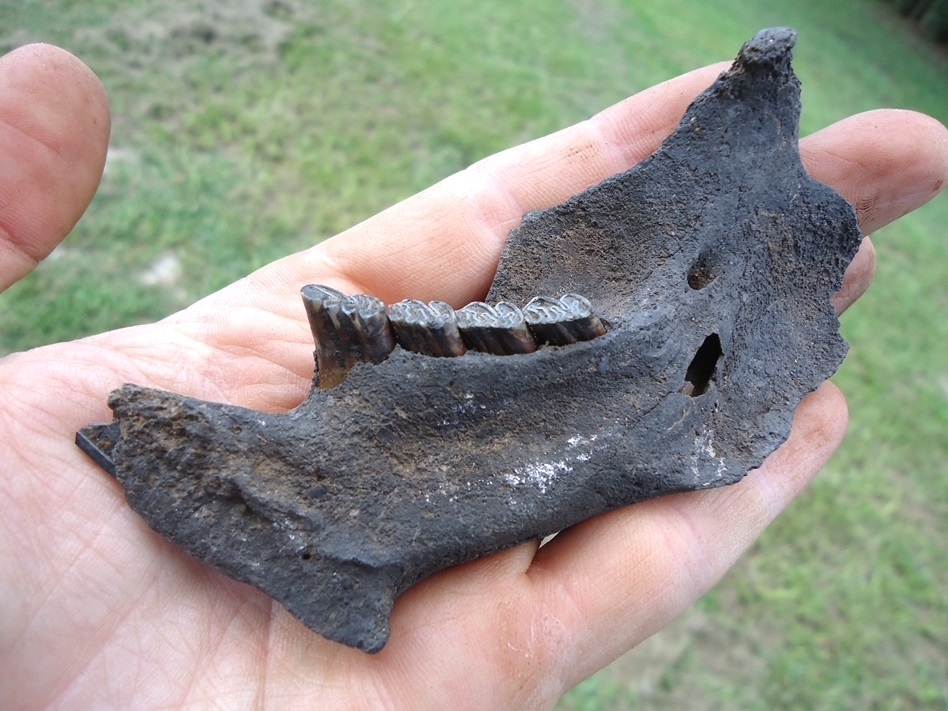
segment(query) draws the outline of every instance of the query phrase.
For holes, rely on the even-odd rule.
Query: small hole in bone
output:
[[[710,334],[704,341],[697,351],[686,372],[685,381],[682,392],[693,397],[705,394],[713,378],[717,364],[722,354],[721,342],[718,334]]]
[[[717,276],[713,269],[713,264],[711,258],[707,255],[701,255],[689,270],[687,276],[687,281],[690,288],[694,290],[698,290],[702,289],[712,282]]]

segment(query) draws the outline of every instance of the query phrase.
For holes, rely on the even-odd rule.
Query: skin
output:
[[[574,127],[495,155],[326,242],[272,264],[161,322],[8,356],[0,365],[0,708],[198,707],[255,708],[550,708],[563,692],[670,622],[710,588],[822,466],[842,438],[848,416],[845,401],[835,386],[826,383],[799,404],[790,439],[743,482],[726,488],[666,497],[600,516],[562,533],[541,549],[535,542],[440,573],[411,589],[395,604],[389,645],[374,657],[323,640],[258,591],[228,579],[163,540],[126,506],[120,487],[73,447],[75,430],[112,417],[105,404],[108,392],[126,381],[269,411],[289,409],[306,397],[312,372],[312,342],[297,292],[304,283],[323,283],[348,292],[374,293],[389,302],[408,297],[446,300],[456,307],[485,296],[506,234],[526,211],[550,206],[647,156],[673,128],[687,105],[727,65],[713,65],[649,89]],[[88,68],[63,50],[36,44],[0,58],[0,284],[11,285],[51,252],[81,216],[99,183],[108,138],[109,112],[103,90]],[[888,109],[854,116],[803,140],[800,150],[808,170],[854,203],[867,234],[932,199],[948,177],[948,131],[931,117]],[[867,239],[834,303],[841,312],[868,288],[875,257]]]

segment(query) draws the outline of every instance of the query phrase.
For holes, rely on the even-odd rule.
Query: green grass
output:
[[[881,3],[864,0],[769,3],[764,0],[508,2],[320,2],[318,10],[296,0],[257,3],[29,0],[0,0],[0,50],[30,40],[54,41],[79,55],[101,76],[114,107],[113,158],[90,210],[56,255],[0,298],[0,353],[162,317],[283,254],[311,245],[491,153],[573,123],[651,84],[703,64],[733,57],[742,42],[761,27],[788,23],[800,32],[794,65],[804,85],[803,134],[858,111],[887,106],[918,109],[948,122],[948,58],[917,37]],[[633,673],[606,670],[563,697],[562,709],[948,709],[948,479],[948,381],[947,200],[943,198],[874,236],[880,257],[877,283],[843,322],[852,351],[835,380],[849,396],[852,414],[847,442],[822,475],[692,614],[703,630],[645,691]],[[157,284],[145,277],[169,258],[178,267]]]

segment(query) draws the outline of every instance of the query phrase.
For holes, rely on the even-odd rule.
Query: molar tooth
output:
[[[347,296],[332,288],[320,285],[306,285],[301,292],[316,346],[317,382],[319,387],[334,387],[344,380],[348,372],[356,363],[363,362],[377,364],[385,360],[394,348],[395,342],[391,326],[388,321],[384,304],[380,299],[366,295]]]
[[[471,349],[499,355],[509,355],[535,352],[537,344],[524,319],[524,314],[518,306],[509,302],[500,302],[493,306],[483,302],[472,302],[456,312],[458,324],[464,343]]]
[[[399,344],[407,350],[426,355],[438,357],[447,357],[462,356],[467,350],[461,338],[455,313],[449,304],[439,301],[433,301],[428,304],[418,300],[408,299],[388,306],[388,316]]]
[[[538,342],[554,345],[566,345],[595,338],[605,334],[606,330],[601,321],[593,312],[591,303],[583,296],[576,294],[566,294],[558,298],[543,296],[534,297],[523,309],[526,322]]]

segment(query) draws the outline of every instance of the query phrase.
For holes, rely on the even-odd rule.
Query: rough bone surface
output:
[[[677,129],[650,158],[549,210],[528,214],[508,238],[488,300],[525,304],[538,295],[577,293],[589,300],[609,332],[589,341],[511,356],[471,351],[456,358],[433,358],[396,347],[381,364],[356,363],[337,387],[314,388],[306,401],[289,413],[269,414],[130,385],[111,393],[115,420],[81,430],[77,442],[122,483],[129,503],[157,531],[204,561],[269,593],[310,628],[331,639],[374,653],[386,643],[393,600],[409,586],[440,569],[564,529],[591,516],[655,496],[736,483],[786,439],[796,403],[836,370],[846,351],[830,301],[861,241],[853,209],[837,193],[807,176],[798,156],[799,85],[790,67],[792,30],[763,30],[745,45],[732,68],[692,103]]]

